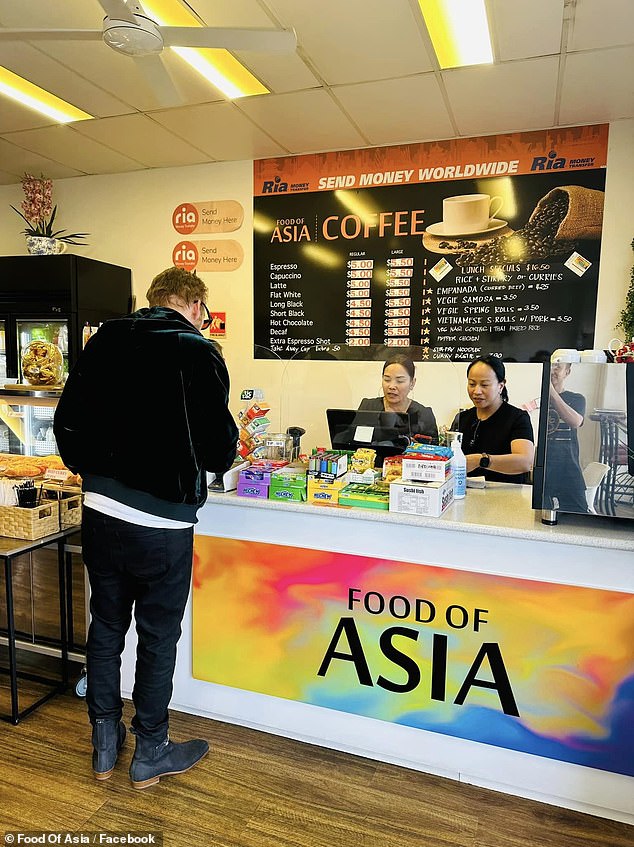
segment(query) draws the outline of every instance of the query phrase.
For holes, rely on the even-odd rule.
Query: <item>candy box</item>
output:
[[[381,471],[373,468],[369,468],[361,472],[350,471],[348,474],[349,483],[359,483],[367,485],[372,485],[381,480]]]
[[[246,480],[241,478],[238,482],[237,489],[237,495],[243,497],[267,499],[269,490],[269,480]]]
[[[347,475],[333,481],[323,480],[309,476],[307,488],[307,499],[309,503],[315,504],[338,505],[339,493],[346,485],[348,481]]]
[[[276,471],[271,475],[271,481],[269,491],[269,499],[274,500],[282,500],[305,501],[307,496],[307,477],[305,471],[287,468]]]
[[[389,490],[389,507],[390,511],[408,514],[435,517],[440,517],[454,500],[454,478],[452,474],[447,480],[434,482],[412,482],[401,479],[390,483]]]
[[[238,478],[237,491],[238,496],[268,499],[268,492],[272,470],[260,469],[256,469],[252,466],[241,471]]]
[[[402,479],[407,481],[442,482],[451,474],[451,459],[440,456],[434,457],[419,453],[414,455],[403,455],[401,467],[401,473]]]
[[[265,432],[270,424],[270,420],[266,416],[261,416],[249,421],[244,427],[249,435],[257,435]]]
[[[339,497],[339,506],[345,506],[369,509],[388,510],[390,497],[389,492],[389,486],[382,481],[373,485],[369,485],[361,483],[351,483],[341,490]]]
[[[248,408],[246,412],[246,416],[249,421],[259,417],[265,416],[270,410],[270,406],[262,402],[258,404],[254,403]]]

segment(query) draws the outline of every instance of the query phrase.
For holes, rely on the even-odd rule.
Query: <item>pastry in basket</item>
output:
[[[13,478],[24,477],[31,478],[41,475],[42,471],[41,465],[29,460],[31,457],[19,457],[17,460],[2,466],[2,472],[4,476]]]
[[[65,466],[60,457],[57,455],[52,454],[52,455],[43,456],[37,458],[37,462],[41,464],[45,469],[65,469]]]

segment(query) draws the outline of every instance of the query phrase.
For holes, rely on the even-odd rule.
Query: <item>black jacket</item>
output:
[[[61,457],[67,466],[83,476],[85,490],[104,494],[131,506],[164,517],[195,521],[196,510],[205,502],[207,492],[205,471],[224,472],[235,459],[238,429],[228,409],[229,378],[226,365],[211,343],[180,313],[167,307],[153,307],[104,323],[86,347],[69,376],[55,413],[54,430]]]

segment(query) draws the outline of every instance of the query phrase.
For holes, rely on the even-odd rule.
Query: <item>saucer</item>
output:
[[[425,231],[430,234],[439,237],[446,237],[455,238],[461,236],[473,235],[492,232],[503,228],[508,225],[507,221],[493,218],[489,221],[488,226],[483,229],[479,228],[470,230],[463,230],[459,232],[449,231],[445,228],[444,222],[435,223],[427,227]]]

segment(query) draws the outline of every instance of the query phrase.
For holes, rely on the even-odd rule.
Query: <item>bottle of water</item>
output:
[[[452,469],[454,476],[454,499],[461,499],[465,497],[466,493],[466,478],[467,474],[466,459],[461,447],[461,434],[455,433],[451,446],[453,457],[451,461]]]

